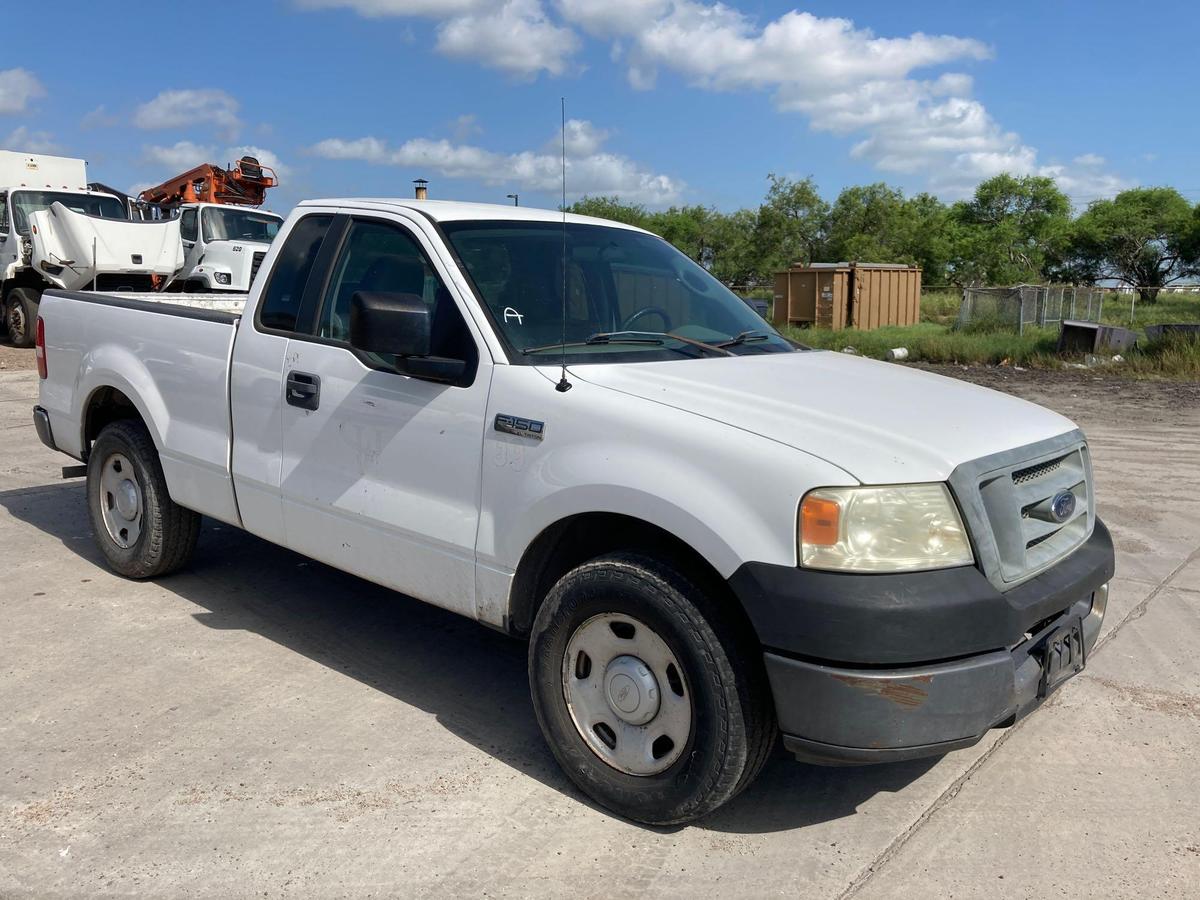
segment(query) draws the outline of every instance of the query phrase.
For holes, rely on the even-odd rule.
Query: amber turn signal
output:
[[[801,538],[804,544],[815,546],[833,546],[839,542],[839,520],[841,509],[838,501],[810,495],[803,500],[801,507]]]

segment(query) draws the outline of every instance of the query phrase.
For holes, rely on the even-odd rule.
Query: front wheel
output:
[[[97,545],[114,571],[126,577],[140,579],[157,577],[179,569],[190,559],[198,538],[201,516],[178,505],[170,497],[156,449],[150,434],[140,422],[123,420],[106,425],[94,443],[88,458],[87,485],[88,508]]]
[[[26,288],[16,288],[10,292],[4,312],[5,322],[11,343],[17,347],[31,347],[34,342],[34,327],[36,323],[40,298],[36,291]]]
[[[588,562],[565,575],[550,592],[536,617],[529,652],[529,671],[535,711],[541,728],[564,772],[586,793],[602,805],[631,819],[654,825],[680,824],[700,818],[732,798],[758,774],[775,740],[775,727],[770,695],[757,652],[731,616],[678,571],[660,561],[631,554],[614,554]]]

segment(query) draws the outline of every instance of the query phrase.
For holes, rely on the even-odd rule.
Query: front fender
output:
[[[678,409],[621,394],[576,378],[569,393],[557,393],[546,376],[527,366],[499,366],[494,372],[488,426],[497,414],[527,416],[545,424],[542,441],[489,429],[484,436],[481,515],[477,542],[479,615],[488,622],[500,618],[507,607],[511,577],[528,547],[546,528],[567,518],[588,513],[614,513],[639,519],[673,534],[702,556],[724,578],[750,560],[793,566],[796,562],[796,518],[799,499],[813,486],[852,485],[858,482],[838,467],[784,444]]]

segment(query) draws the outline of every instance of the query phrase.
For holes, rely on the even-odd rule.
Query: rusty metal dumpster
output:
[[[778,325],[789,324],[802,327],[874,329],[886,325],[911,325],[919,321],[921,272],[919,268],[900,265],[843,262],[796,266],[775,275],[773,322]]]

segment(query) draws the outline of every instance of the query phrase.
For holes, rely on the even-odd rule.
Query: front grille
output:
[[[250,275],[250,284],[252,285],[255,277],[257,274],[265,257],[265,251],[258,251],[253,254]]]
[[[1095,516],[1088,451],[1081,434],[1077,431],[1061,437],[959,466],[950,479],[967,521],[983,571],[997,587],[1005,591],[1052,565],[1084,542],[1092,531]],[[1063,521],[1057,521],[1052,506],[1055,497],[1066,490],[1075,495],[1075,510]]]
[[[1021,469],[1012,473],[1012,479],[1015,484],[1019,485],[1029,481],[1033,481],[1055,470],[1061,466],[1065,458],[1065,457]]]

